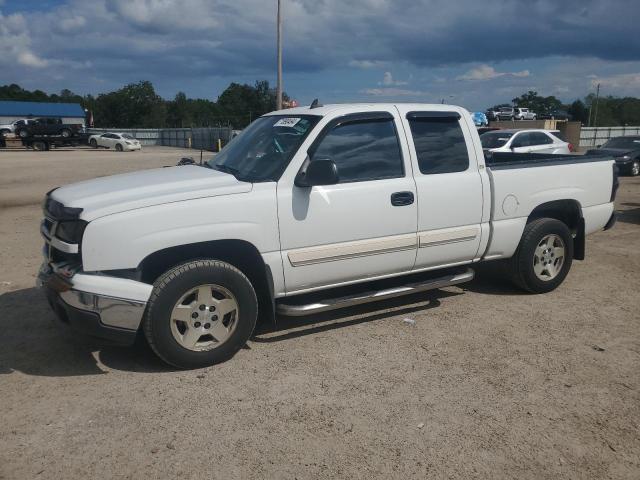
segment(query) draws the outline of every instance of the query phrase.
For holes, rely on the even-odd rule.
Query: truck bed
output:
[[[613,186],[616,179],[616,167],[613,158],[604,156],[556,155],[502,153],[487,156],[486,161],[492,191],[491,220],[491,238],[489,247],[485,255],[487,259],[513,256],[528,218],[534,211],[561,199],[580,211],[586,235],[603,229],[613,214]]]

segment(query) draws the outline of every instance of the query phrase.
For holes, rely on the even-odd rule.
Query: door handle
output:
[[[414,193],[407,191],[401,192],[396,192],[391,195],[391,204],[394,206],[404,206],[413,204],[414,200]]]

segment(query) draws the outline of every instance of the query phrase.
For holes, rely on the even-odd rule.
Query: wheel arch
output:
[[[571,232],[573,239],[574,254],[573,259],[582,260],[585,258],[585,225],[581,205],[576,199],[562,199],[543,203],[534,208],[527,218],[527,224],[539,218],[553,218],[565,223]]]
[[[193,260],[206,258],[224,261],[234,266],[243,272],[249,279],[254,287],[258,298],[260,315],[262,320],[275,321],[275,300],[273,276],[270,267],[265,262],[258,249],[251,243],[245,240],[235,239],[200,242],[170,247],[154,252],[143,259],[138,266],[142,282],[152,284],[163,273],[179,264]]]

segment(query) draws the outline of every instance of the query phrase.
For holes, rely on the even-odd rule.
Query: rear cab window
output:
[[[468,148],[460,122],[460,115],[455,112],[409,112],[407,116],[415,149],[420,172],[427,175],[436,174],[462,172],[468,170],[470,164]]]

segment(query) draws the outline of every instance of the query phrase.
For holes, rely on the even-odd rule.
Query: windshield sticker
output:
[[[289,118],[283,118],[277,121],[274,125],[274,127],[294,127],[301,119],[302,118],[291,117]]]

